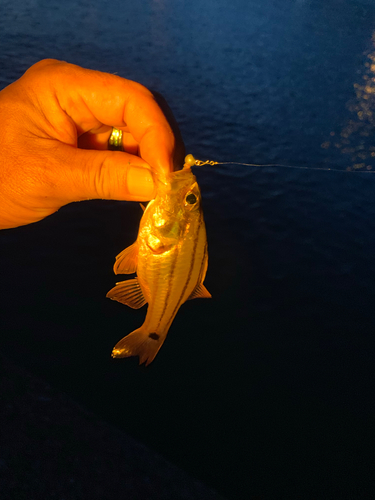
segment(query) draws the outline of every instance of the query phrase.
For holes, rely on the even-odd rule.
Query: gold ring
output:
[[[109,150],[118,151],[124,151],[123,146],[122,140],[123,138],[123,132],[113,127],[112,130],[108,143],[108,148]]]

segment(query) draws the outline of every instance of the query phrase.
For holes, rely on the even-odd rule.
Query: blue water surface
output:
[[[375,491],[374,470],[375,242],[375,156],[373,113],[375,109],[375,4],[369,0],[180,0],[107,1],[3,0],[0,8],[0,88],[10,83],[41,58],[51,57],[133,79],[163,94],[173,110],[189,153],[200,159],[263,164],[276,163],[305,168],[253,167],[229,164],[194,169],[202,190],[210,256],[206,285],[214,298],[210,301],[190,301],[182,307],[157,358],[148,368],[138,367],[136,359],[112,360],[109,354],[116,341],[143,323],[145,310],[134,311],[104,298],[116,280],[111,268],[116,254],[135,240],[142,209],[134,203],[99,201],[71,204],[45,220],[30,226],[0,232],[1,317],[2,351],[37,373],[231,499],[335,499],[370,498]]]

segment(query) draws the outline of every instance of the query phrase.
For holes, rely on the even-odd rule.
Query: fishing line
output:
[[[195,159],[193,155],[190,154],[185,157],[185,162],[189,167],[194,166],[201,166],[208,165],[212,166],[217,165],[227,165],[225,164],[237,165],[253,167],[276,167],[296,169],[312,170],[341,172],[360,173],[374,174],[375,171],[370,170],[366,170],[352,169],[349,166],[346,170],[341,169],[326,167],[312,167],[296,166],[281,164],[272,163],[270,164],[252,164],[236,162],[225,162],[209,160],[201,160]]]

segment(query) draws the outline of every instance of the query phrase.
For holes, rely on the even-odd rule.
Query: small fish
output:
[[[164,342],[172,322],[180,307],[186,300],[196,298],[210,298],[211,296],[203,284],[208,264],[207,238],[201,205],[201,195],[196,179],[187,163],[183,169],[172,173],[165,177],[157,176],[157,194],[154,200],[149,202],[142,217],[136,242],[118,255],[114,267],[115,274],[128,274],[136,272],[137,277],[119,283],[107,293],[107,297],[137,309],[148,303],[148,309],[144,324],[118,342],[111,353],[114,358],[139,356],[139,362],[148,364],[152,362]]]

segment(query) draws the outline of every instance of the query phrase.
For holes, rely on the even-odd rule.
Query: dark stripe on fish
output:
[[[160,260],[157,261],[158,265],[156,271],[154,272],[153,293],[155,297],[157,294],[159,285],[159,281],[158,277],[160,273],[160,269],[161,265]],[[155,306],[155,299],[153,302],[151,299],[150,303],[151,302],[154,309]],[[146,260],[146,267],[148,264],[148,260]],[[150,312],[152,311],[149,303]]]
[[[194,265],[196,252],[199,239],[199,235],[202,223],[203,217],[201,211],[199,220],[198,227],[194,240],[194,245],[190,265],[188,276],[186,282],[179,299],[174,309],[170,318],[166,324],[167,329],[173,320],[178,310],[181,305],[182,300],[187,288],[190,281]]]
[[[166,296],[162,313],[161,313],[156,329],[158,329],[168,306],[168,302],[170,297],[174,278],[174,273],[181,247],[178,244],[174,253],[174,258],[171,264],[171,267]]]
[[[206,260],[208,257],[208,245],[206,241],[204,249],[202,262],[201,264],[201,268],[198,276],[198,280],[197,284],[202,283],[204,278],[203,277],[204,270],[206,262]]]

